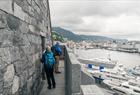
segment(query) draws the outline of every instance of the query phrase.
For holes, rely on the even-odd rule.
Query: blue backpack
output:
[[[61,56],[62,52],[61,48],[59,48],[61,47],[56,45],[52,47],[54,48],[52,50],[55,56],[56,55]]]
[[[46,52],[45,54],[44,52],[42,59],[44,64],[48,65],[49,66],[53,66],[55,64],[55,60],[53,56],[53,53],[51,52]]]

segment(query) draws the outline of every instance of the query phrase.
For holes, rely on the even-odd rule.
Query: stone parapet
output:
[[[65,59],[64,57],[65,61],[65,79],[66,83],[65,81],[66,85],[65,83],[66,86],[65,93],[66,91],[65,95],[78,95],[76,94],[80,93],[81,78],[81,67],[79,62],[76,58],[76,56],[71,52],[73,51],[70,51],[67,47],[65,50]]]

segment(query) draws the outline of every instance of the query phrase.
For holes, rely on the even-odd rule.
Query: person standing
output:
[[[42,57],[42,61],[44,64],[44,66],[47,78],[48,85],[48,89],[51,89],[52,87],[55,88],[56,86],[54,75],[54,70],[55,60],[52,52],[50,47],[49,45],[46,49],[45,53],[43,53]]]
[[[58,42],[52,47],[52,51],[53,51],[56,64],[55,65],[55,73],[61,73],[59,70],[59,60],[62,53],[61,47],[60,46]]]

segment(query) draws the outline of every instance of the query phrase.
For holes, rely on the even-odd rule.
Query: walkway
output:
[[[43,88],[41,92],[40,91],[40,95],[65,95],[65,88],[64,83],[65,85],[64,76],[64,62],[62,61],[60,61],[60,66],[59,66],[61,73],[62,74],[55,74],[56,86],[56,88],[54,89],[48,90],[47,88],[48,84],[47,86],[47,80],[46,80]]]

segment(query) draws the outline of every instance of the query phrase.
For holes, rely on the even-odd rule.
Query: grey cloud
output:
[[[60,26],[74,31],[75,32],[88,33],[95,32],[93,33],[101,32],[103,33],[104,31],[103,30],[105,25],[104,23],[106,19],[109,20],[113,20],[109,18],[119,18],[119,16],[124,15],[132,16],[134,15],[138,17],[140,16],[140,1],[138,0],[51,0],[50,3],[52,20],[52,24],[55,26]],[[85,26],[86,25],[83,19],[85,17],[89,17],[87,16],[92,17],[96,20],[93,20],[93,25]],[[114,30],[109,32],[109,33],[118,32],[118,31],[123,33],[124,32],[123,30],[113,29]],[[125,23],[124,21],[124,25],[127,21],[129,24],[133,18],[129,19],[129,17]],[[132,26],[129,30],[128,28],[129,31],[133,30]],[[126,35],[126,36],[130,36],[131,35]],[[133,26],[135,25],[133,22]],[[139,31],[138,29],[137,33]],[[126,37],[125,36],[121,36],[124,37]],[[97,20],[95,19],[98,18]],[[136,28],[138,27],[133,27]],[[117,24],[116,22],[115,24]],[[126,28],[125,26],[124,28]],[[134,30],[136,30],[135,28]],[[119,29],[119,26],[118,27]]]
[[[62,0],[61,2],[57,2],[58,4],[59,5],[54,5],[54,6],[62,8],[63,11],[60,12],[63,14],[67,13],[68,14],[73,13],[78,14],[83,16],[96,15],[111,16],[115,16],[123,13],[128,14],[136,14],[140,15],[140,8],[139,4],[140,6],[140,1],[130,0],[132,1],[128,0],[130,1],[123,0],[118,2],[117,0],[110,1],[106,0],[107,1],[103,0],[99,1],[93,0],[94,1],[88,0],[83,0],[84,2],[81,1],[77,2],[76,1],[70,2],[66,2],[67,0],[66,1]],[[64,3],[61,3],[62,2]]]
[[[51,7],[52,19],[54,22],[58,22],[70,24],[77,24],[82,23],[82,17],[88,16],[92,16],[97,15],[108,17],[117,16],[121,14],[131,15],[133,14],[140,15],[140,1],[127,1],[123,0],[119,2],[115,1],[117,0],[110,2],[112,1],[106,1],[102,0],[100,1],[92,0],[94,1],[88,0],[83,0],[84,2],[78,1],[79,2],[75,2],[78,0],[73,1],[69,0],[58,0],[61,2],[55,2],[55,0],[50,0],[54,2],[50,2]],[[67,1],[71,1],[72,2],[67,2]],[[86,1],[90,1],[89,2],[85,2]]]

